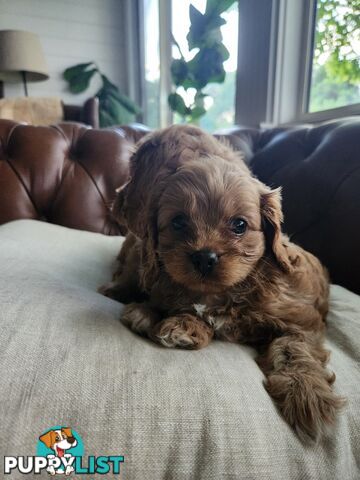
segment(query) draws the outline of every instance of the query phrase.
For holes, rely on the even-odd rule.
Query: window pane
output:
[[[310,113],[348,105],[360,102],[360,0],[317,0],[317,9],[313,63],[309,107]]]
[[[145,123],[152,128],[157,128],[159,125],[159,98],[160,76],[159,34],[159,7],[158,0],[144,0],[144,43],[145,65]]]
[[[210,131],[221,128],[233,125],[235,120],[235,94],[237,59],[238,21],[238,5],[236,1],[231,8],[221,15],[226,20],[226,24],[221,27],[221,31],[223,38],[223,42],[230,54],[229,58],[224,64],[226,76],[224,83],[211,83],[204,88],[203,92],[210,95],[205,100],[206,113],[200,120],[200,126]],[[192,59],[197,52],[197,48],[189,52],[188,45],[186,38],[190,26],[189,11],[190,4],[194,5],[198,10],[204,13],[206,6],[206,0],[172,0],[172,34],[179,45],[186,61]],[[186,99],[186,103],[190,104],[195,94],[195,89],[189,89],[186,91],[178,89],[179,93]],[[179,50],[173,45],[172,52],[173,58],[180,58]],[[182,120],[180,116],[174,115],[174,122],[181,122]]]

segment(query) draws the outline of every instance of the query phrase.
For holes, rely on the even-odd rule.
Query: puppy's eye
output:
[[[175,230],[180,230],[184,229],[187,225],[187,221],[185,216],[183,215],[178,215],[172,219],[171,222],[172,226],[174,229]]]
[[[234,218],[236,219],[232,219],[230,224],[231,228],[232,231],[237,235],[241,235],[245,233],[247,226],[247,222],[244,220],[240,218]]]

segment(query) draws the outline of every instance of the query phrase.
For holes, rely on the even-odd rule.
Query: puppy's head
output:
[[[285,249],[282,245],[280,224],[282,219],[279,192],[271,190],[251,176],[247,168],[237,154],[228,147],[195,127],[175,126],[154,134],[143,141],[131,162],[131,179],[128,185],[119,192],[114,209],[119,221],[125,223],[132,232],[143,240],[143,264],[142,279],[144,288],[148,290],[163,267],[176,283],[177,282],[192,290],[208,293],[221,292],[240,282],[253,272],[259,259],[264,256],[268,244],[274,257],[284,270],[290,268]]]

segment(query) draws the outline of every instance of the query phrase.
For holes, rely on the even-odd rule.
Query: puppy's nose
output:
[[[194,266],[202,275],[206,275],[212,272],[215,266],[218,262],[218,257],[216,253],[208,250],[200,250],[191,254],[191,260]]]

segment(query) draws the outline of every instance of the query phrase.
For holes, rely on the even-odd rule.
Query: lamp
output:
[[[49,78],[45,59],[39,38],[36,34],[29,32],[17,30],[0,30],[0,99],[3,95],[2,81],[15,82],[19,82],[19,74],[21,75],[24,87],[25,96],[28,96],[27,82],[35,82],[45,80]]]

